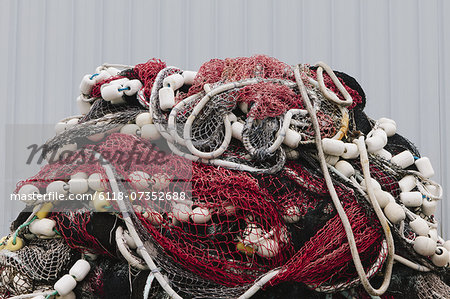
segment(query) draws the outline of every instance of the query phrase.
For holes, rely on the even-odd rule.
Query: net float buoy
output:
[[[79,119],[77,118],[73,118],[68,121],[67,121],[65,129],[68,130],[74,127],[79,124]]]
[[[433,196],[437,198],[441,197],[442,195],[442,187],[439,185],[430,184],[426,184],[424,187],[426,191],[432,195]]]
[[[67,274],[63,276],[54,284],[54,290],[58,292],[59,295],[64,296],[68,294],[76,287],[77,281],[69,274]]]
[[[279,252],[279,243],[276,241],[272,239],[264,239],[257,245],[256,252],[260,257],[269,258],[276,256]]]
[[[355,175],[355,170],[351,164],[346,161],[342,160],[340,160],[335,164],[335,168],[346,177],[348,178],[354,175]]]
[[[152,141],[154,140],[158,140],[162,137],[161,136],[155,124],[146,124],[141,127],[140,132],[142,138],[148,140]]]
[[[288,208],[285,211],[282,216],[284,221],[291,224],[294,223],[296,223],[301,220],[300,219],[301,216],[300,209],[296,206],[293,205]]]
[[[286,158],[290,160],[297,160],[300,156],[299,152],[296,150],[291,149],[287,149],[285,150],[286,156]]]
[[[412,230],[416,235],[421,236],[428,236],[429,230],[430,230],[428,224],[424,219],[419,216],[409,223],[409,224]]]
[[[85,76],[84,75],[80,84],[79,89],[82,94],[89,95],[91,92],[93,87],[96,83],[95,77],[97,75],[87,74]]]
[[[405,219],[406,217],[405,211],[403,209],[400,205],[394,202],[389,202],[384,209],[384,213],[391,223],[396,224]]]
[[[142,171],[134,171],[128,176],[129,178],[129,180],[133,187],[138,190],[143,190],[147,189],[150,185],[150,175]]]
[[[412,175],[408,175],[399,180],[398,184],[402,192],[408,192],[415,188],[416,186],[416,178]]]
[[[172,109],[174,105],[175,107],[175,96],[174,91],[172,88],[168,87],[164,87],[159,90],[159,98],[160,106],[161,110],[166,111]]]
[[[168,174],[162,173],[155,173],[151,178],[152,189],[155,190],[160,191],[158,190],[163,190],[169,187],[171,183],[171,179]]]
[[[342,158],[345,159],[354,159],[358,158],[359,154],[358,148],[356,144],[352,143],[345,143],[344,146],[344,151],[341,155]]]
[[[195,78],[197,74],[197,72],[193,71],[183,71],[182,75],[184,80],[184,84],[189,85],[193,85],[194,83]]]
[[[56,226],[56,221],[52,219],[44,218],[42,219],[37,219],[32,222],[29,226],[29,228],[30,232],[38,236],[52,237],[56,235],[56,233],[54,230]]]
[[[36,195],[40,194],[40,189],[35,186],[31,184],[25,184],[18,190],[17,194],[21,195],[20,199],[22,200],[22,197],[26,197],[26,200],[23,201],[28,202],[34,202],[34,199]]]
[[[419,207],[421,206],[423,201],[422,196],[423,195],[419,192],[401,192],[400,195],[400,199],[403,204],[407,207]]]
[[[437,229],[435,228],[430,228],[428,235],[428,237],[437,242],[439,237],[437,231]]]
[[[135,122],[139,127],[143,127],[144,125],[151,124],[153,123],[151,114],[148,112],[143,112],[145,113],[141,113],[136,117]]]
[[[378,118],[378,122],[379,124],[384,123],[389,123],[397,125],[396,124],[396,122],[392,119],[384,117],[383,117],[379,119]]]
[[[396,134],[397,127],[395,122],[385,122],[383,123],[379,123],[379,127],[386,133],[387,137],[391,137]]]
[[[66,126],[67,126],[66,122],[59,122],[55,125],[54,129],[57,136],[58,135],[65,131],[66,130]]]
[[[110,67],[106,68],[106,73],[107,71],[110,75],[111,76],[117,76],[120,72],[120,70],[114,67]]]
[[[238,106],[240,109],[244,114],[248,114],[249,110],[249,106],[248,103],[244,102],[239,102]],[[205,92],[209,92],[207,91],[205,90]],[[206,83],[205,86],[207,85]]]
[[[136,79],[132,79],[134,80],[130,80],[123,84],[123,87],[125,95],[129,96],[133,96],[134,95],[143,87],[142,83],[138,80]]]
[[[327,155],[326,153],[325,158],[326,162],[331,165],[334,166],[339,161],[340,157],[339,156]]]
[[[86,193],[89,189],[88,180],[84,178],[73,178],[68,181],[69,188],[69,192],[73,194],[82,194]]]
[[[431,256],[435,254],[435,252],[437,245],[436,241],[432,240],[432,239],[425,236],[419,236],[415,239],[413,247],[416,252],[421,255],[426,256]]]
[[[125,134],[131,135],[138,136],[138,132],[139,132],[141,128],[138,125],[134,124],[126,124],[120,129],[120,133]]]
[[[386,207],[390,202],[395,202],[395,200],[393,196],[388,192],[384,191],[380,189],[375,189],[377,190],[374,190],[375,197],[379,205],[382,209]]]
[[[66,182],[57,180],[59,181],[57,181],[51,182],[51,183],[47,185],[46,190],[47,193],[53,193],[51,192],[58,194],[67,194],[69,189],[69,185]]]
[[[103,84],[101,87],[101,96],[104,100],[113,103],[125,102],[123,100],[124,92],[122,89],[122,85],[121,85],[117,83],[106,83],[108,84]]]
[[[450,253],[450,240],[448,240],[443,243],[443,247],[446,248]],[[1,244],[1,240],[0,242]]]
[[[150,221],[152,225],[156,226],[160,226],[162,224],[163,220],[163,216],[159,213],[153,210],[148,208],[142,214],[142,216]]]
[[[8,250],[12,252],[19,250],[22,248],[23,248],[24,243],[22,239],[23,238],[17,237],[16,236],[15,241],[13,237],[12,237],[10,238],[9,238],[6,244],[5,249]]]
[[[175,204],[172,209],[174,219],[184,222],[188,222],[193,211],[192,211],[191,207],[188,206],[184,204]]]
[[[287,129],[285,137],[283,140],[283,143],[289,147],[293,149],[297,148],[299,144],[302,139],[302,136],[297,132],[291,129]]]
[[[378,135],[373,135],[373,136],[366,139],[365,142],[367,147],[367,151],[370,153],[373,153],[379,151],[384,148],[384,147],[387,143],[388,142],[384,140],[382,136]]]
[[[428,157],[423,157],[416,160],[415,163],[416,166],[419,171],[424,177],[429,178],[433,177],[435,173],[431,163]]]
[[[80,259],[70,268],[69,273],[70,275],[74,277],[77,282],[79,282],[83,280],[87,275],[89,272],[91,268],[90,264],[86,260]]]
[[[438,246],[436,249],[435,253],[431,256],[431,259],[434,265],[435,265],[438,267],[442,267],[446,266],[449,262],[449,260],[450,256],[448,251],[446,248]]]
[[[211,214],[209,210],[209,209],[201,207],[196,207],[192,212],[191,217],[194,223],[198,224],[202,224],[206,223],[211,220]]]
[[[382,158],[386,160],[390,161],[392,157],[392,154],[388,151],[383,148],[383,149],[380,150],[373,153],[373,154],[377,155]]]
[[[234,113],[231,113],[227,114],[229,121],[232,123],[237,121],[237,118],[235,114]]]
[[[392,157],[391,162],[404,169],[414,164],[414,158],[412,154],[407,150],[404,151]]]
[[[179,89],[180,88],[184,85],[184,79],[182,75],[180,74],[173,74],[171,75],[166,77],[163,81],[163,87],[170,88],[174,91]]]
[[[232,137],[241,141],[242,141],[243,137],[242,138],[242,133],[244,128],[244,124],[239,122],[233,122],[232,127]]]
[[[91,189],[95,191],[104,191],[106,188],[101,175],[100,173],[92,173],[88,178],[88,184]]]
[[[85,115],[85,114],[89,113],[89,112],[91,108],[91,104],[82,99],[84,98],[83,96],[79,96],[76,101],[78,109],[79,110],[81,114]]]
[[[246,244],[254,244],[259,242],[260,240],[264,235],[264,231],[255,224],[254,223],[250,223],[245,229],[243,233],[243,243]]]
[[[53,208],[53,203],[49,202],[45,202],[37,212],[36,215],[38,218],[39,219],[44,219],[49,213]]]
[[[328,155],[336,156],[340,156],[344,153],[345,149],[345,145],[343,144],[345,143],[340,140],[327,138],[323,138],[325,139],[322,139],[322,145],[324,153]]]
[[[436,212],[437,206],[437,201],[425,197],[423,198],[422,207],[422,213],[426,215],[426,216],[430,216],[434,214]]]
[[[380,189],[381,191],[381,186],[374,178],[370,178],[371,185],[374,190]],[[362,189],[365,191],[367,191],[366,182],[366,181],[367,180],[363,179],[360,184]]]
[[[92,201],[93,206],[96,211],[99,212],[109,212],[112,206],[111,205],[105,193],[100,191],[96,191],[94,194]]]

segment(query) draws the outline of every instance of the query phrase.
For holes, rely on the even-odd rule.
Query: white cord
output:
[[[116,230],[116,243],[119,250],[122,255],[127,261],[129,265],[137,269],[142,270],[147,270],[149,269],[147,265],[141,260],[132,254],[131,251],[128,246],[127,246],[123,237],[123,228],[119,225]]]
[[[368,293],[375,296],[380,296],[386,291],[389,285],[392,272],[394,245],[392,235],[388,224],[385,217],[374,196],[370,183],[367,186],[369,197],[382,226],[388,243],[388,257],[385,276],[382,284],[379,289],[374,289],[368,280],[361,262],[355,240],[349,220],[340,202],[329,173],[322,146],[319,124],[301,77],[298,64],[294,69],[295,78],[302,96],[303,100],[310,115],[315,133],[315,137],[321,168],[332,200],[343,225],[345,230],[353,260],[359,277],[363,286]],[[363,165],[363,174],[368,178],[371,176],[368,172],[368,159],[364,143],[364,149],[360,148],[361,156],[361,162]],[[365,180],[370,182],[369,178]]]
[[[250,298],[267,283],[274,277],[280,273],[282,269],[277,268],[272,270],[268,272],[253,284],[245,293],[241,295],[238,299],[248,299]]]
[[[396,254],[394,256],[395,261],[399,262],[404,265],[407,266],[412,269],[422,272],[427,272],[431,271],[428,267],[415,263],[403,257]]]
[[[145,247],[138,234],[130,217],[129,218],[129,213],[125,204],[122,200],[118,200],[117,202],[123,217],[123,221],[124,221],[127,227],[131,237],[133,238],[141,255],[147,264],[150,270],[154,273],[155,277],[161,286],[171,298],[178,299],[182,299],[182,297],[177,294],[159,271]],[[95,157],[102,162],[101,164],[105,170],[107,176],[109,180],[111,188],[114,193],[118,194],[120,191],[119,187],[110,164],[105,161],[99,153],[95,153]]]

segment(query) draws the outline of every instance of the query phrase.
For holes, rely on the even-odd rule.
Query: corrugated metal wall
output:
[[[433,162],[437,174],[435,179],[443,184],[448,199],[450,187],[450,159],[446,156],[450,146],[448,131],[450,120],[445,115],[450,112],[450,18],[450,2],[443,0],[364,1],[282,0],[167,0],[163,1],[125,0],[1,0],[0,21],[0,35],[2,39],[0,51],[0,87],[2,108],[0,112],[1,123],[0,138],[7,146],[10,140],[8,124],[52,124],[69,115],[77,113],[75,100],[80,79],[103,62],[135,64],[157,56],[171,65],[194,70],[208,59],[250,55],[260,53],[270,55],[291,64],[300,62],[312,64],[319,60],[325,61],[335,69],[344,71],[354,76],[364,88],[368,97],[367,113],[374,118],[385,116],[396,119],[400,133],[410,138]],[[8,197],[19,177],[14,165],[7,167],[7,161],[19,162],[2,146],[0,164],[0,193],[6,199],[0,203],[0,230],[5,232],[10,221],[14,219],[17,207],[9,202]],[[443,229],[449,238],[450,219],[445,219],[450,208],[445,198],[439,216],[443,221]]]

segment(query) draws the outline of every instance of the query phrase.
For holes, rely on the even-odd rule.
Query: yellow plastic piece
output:
[[[341,127],[339,132],[338,133],[338,140],[341,140],[342,138],[347,136],[347,134],[349,126],[349,117],[348,113],[344,112],[346,113],[343,112],[343,114],[341,122]]]
[[[52,209],[53,208],[53,204],[49,202],[45,203],[44,203],[41,208],[36,214],[36,216],[40,219],[46,218],[49,213]]]
[[[94,193],[93,200],[93,205],[96,211],[101,212],[108,212],[111,206],[110,202],[105,198],[107,198],[104,192],[98,191]]]
[[[4,237],[0,239],[0,250],[4,249],[4,248],[6,244],[6,242],[8,238],[9,237],[5,236]]]
[[[14,238],[12,236],[8,241],[5,248],[6,249],[10,251],[15,251],[19,250],[23,247],[24,243],[22,239],[20,237],[16,237],[15,244],[13,244],[13,242]]]
[[[250,256],[254,255],[255,251],[252,247],[248,246],[246,246],[241,242],[239,242],[236,247],[239,251],[244,253],[249,256]]]

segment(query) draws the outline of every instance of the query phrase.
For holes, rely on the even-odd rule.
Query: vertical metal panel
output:
[[[436,180],[442,182],[448,196],[450,187],[449,162],[446,153],[450,147],[449,132],[450,93],[448,83],[450,79],[450,20],[446,17],[450,12],[450,3],[444,0],[414,1],[301,0],[245,0],[213,0],[209,1],[195,0],[125,0],[64,0],[1,0],[0,32],[6,46],[0,48],[0,57],[3,71],[0,76],[2,129],[0,135],[2,141],[6,140],[5,124],[51,124],[66,116],[77,113],[75,102],[79,81],[84,74],[93,72],[96,66],[104,62],[136,64],[157,56],[171,65],[194,70],[209,59],[259,54],[268,54],[288,63],[325,61],[334,68],[352,74],[367,92],[367,113],[374,118],[388,116],[396,120],[400,131],[417,145],[423,154],[431,158],[436,169]],[[14,208],[7,199],[1,203],[0,231],[5,232],[15,213]],[[15,181],[14,174],[0,171],[0,191],[5,199],[13,189]],[[440,216],[444,233],[450,232],[450,219],[445,218],[450,207],[447,201],[443,201]],[[4,146],[0,150],[0,167],[4,171],[6,158]]]

